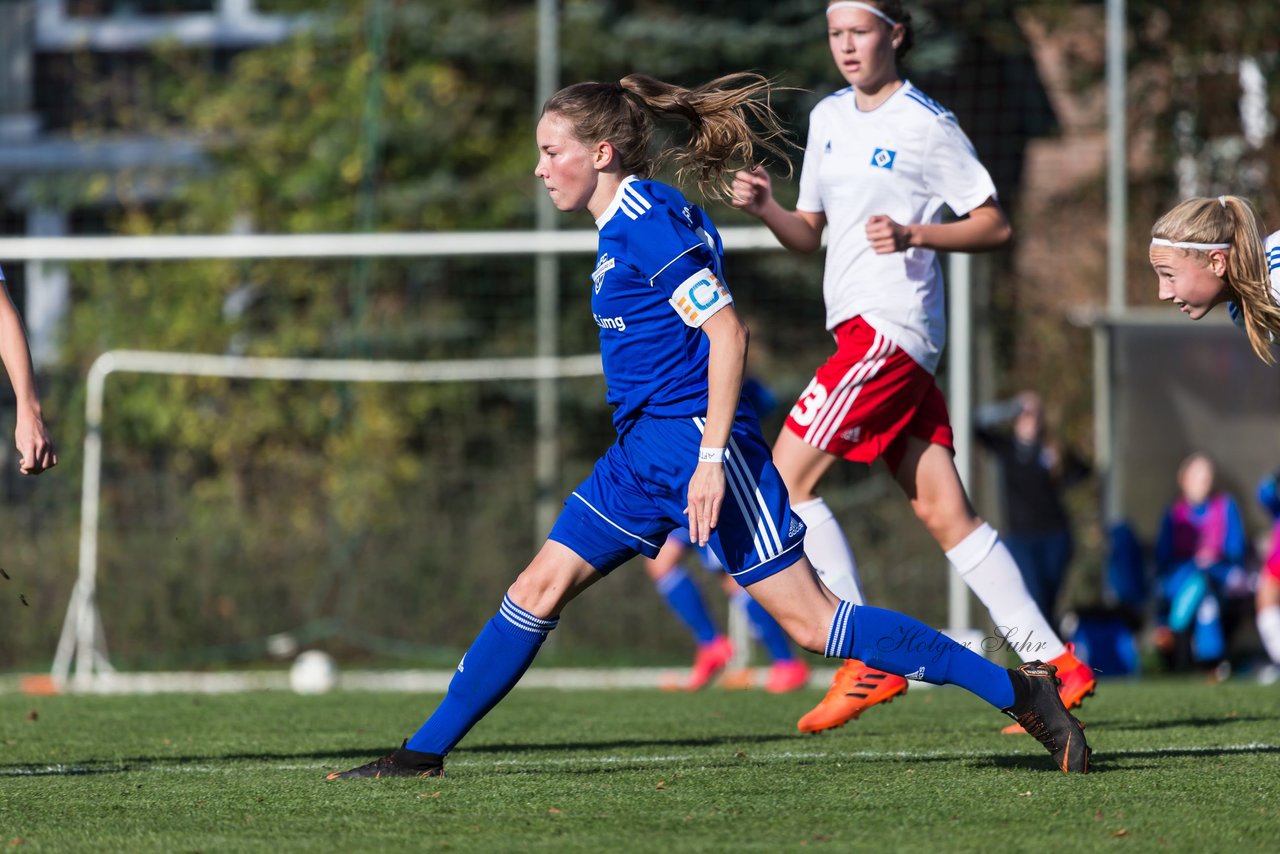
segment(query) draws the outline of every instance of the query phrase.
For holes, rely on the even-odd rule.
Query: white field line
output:
[[[597,768],[705,763],[707,754],[664,754],[641,756],[622,756],[606,754],[576,757],[483,760],[474,758],[448,759],[447,768],[503,769],[512,768]],[[1010,751],[941,750],[921,751],[857,751],[802,751],[752,752],[739,758],[736,753],[724,755],[753,765],[792,763],[797,761],[888,760],[898,761],[955,760],[1008,756]],[[152,772],[182,774],[243,774],[242,762],[223,766],[148,761],[129,766],[118,765],[86,766],[51,765],[22,768],[0,768],[0,777],[97,775],[107,773]],[[1280,745],[1258,742],[1244,744],[1171,746],[1151,748],[1126,748],[1116,751],[1124,756],[1156,756],[1175,753],[1209,756],[1280,750]],[[286,772],[342,770],[343,760],[325,763],[306,763],[262,761],[255,763],[261,770]]]

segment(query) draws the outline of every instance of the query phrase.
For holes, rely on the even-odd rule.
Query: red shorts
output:
[[[882,456],[891,469],[896,471],[906,450],[907,439],[912,436],[953,450],[953,435],[944,397],[933,376],[861,318],[854,318],[835,327],[837,350],[819,369],[790,412],[785,426],[806,442],[829,453],[856,462],[869,463]]]

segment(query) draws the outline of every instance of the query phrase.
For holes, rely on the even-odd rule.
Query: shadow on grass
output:
[[[271,762],[292,761],[334,761],[337,765],[350,760],[369,760],[389,753],[395,745],[384,744],[376,747],[337,750],[282,752],[251,752],[198,755],[143,755],[113,759],[109,761],[93,758],[41,764],[0,764],[0,777],[71,776],[113,774],[144,770],[151,765],[199,765],[213,763],[255,761]],[[791,735],[745,735],[682,739],[621,740],[561,743],[479,744],[465,747],[466,755],[487,754],[509,755],[536,752],[587,752],[643,748],[710,748],[721,745],[737,746],[796,740]]]
[[[1178,747],[1160,747],[1095,751],[1090,760],[1090,773],[1105,773],[1109,771],[1131,771],[1158,767],[1158,762],[1134,764],[1134,759],[1159,760],[1181,758],[1194,758],[1199,759],[1247,755],[1280,755],[1280,746],[1267,744],[1232,746]],[[1055,767],[1041,765],[1041,757],[1022,755],[1018,756],[997,756],[983,757],[981,762],[991,766],[1024,770],[1043,770],[1060,773]]]

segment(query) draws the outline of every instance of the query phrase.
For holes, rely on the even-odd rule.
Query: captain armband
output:
[[[689,327],[698,328],[709,318],[722,309],[733,303],[733,298],[729,291],[714,273],[708,269],[704,268],[691,276],[676,288],[669,302]]]

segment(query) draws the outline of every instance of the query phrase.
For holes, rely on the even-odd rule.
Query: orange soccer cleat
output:
[[[890,701],[907,690],[907,681],[902,677],[869,667],[859,660],[849,659],[837,670],[828,693],[817,706],[801,718],[797,725],[801,732],[813,733],[842,726],[849,721],[857,718],[865,710],[877,704]]]
[[[1066,652],[1048,662],[1055,667],[1059,682],[1058,691],[1064,705],[1068,710],[1080,706],[1086,698],[1094,694],[1096,687],[1096,675],[1091,667],[1074,655],[1074,644],[1067,643]],[[1019,724],[1015,723],[1002,728],[1004,734],[1015,734],[1025,732]]]

